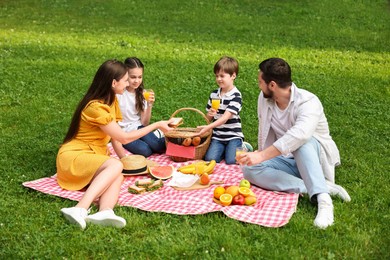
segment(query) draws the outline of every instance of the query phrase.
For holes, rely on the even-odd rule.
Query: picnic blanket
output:
[[[254,186],[251,188],[257,197],[257,202],[252,206],[243,206],[233,205],[225,207],[215,203],[213,200],[213,193],[215,184],[205,189],[180,191],[168,186],[169,180],[164,181],[164,187],[156,191],[136,195],[128,192],[128,187],[136,181],[146,177],[144,174],[140,176],[132,176],[126,177],[122,185],[118,201],[119,205],[132,207],[147,211],[158,212],[164,212],[173,214],[184,215],[206,214],[212,212],[220,211],[229,217],[243,222],[261,225],[268,227],[280,227],[288,223],[293,214],[296,210],[299,194],[292,194],[268,191],[259,188]],[[24,182],[23,186],[45,193],[76,201],[80,201],[85,191],[70,191],[62,189],[57,183],[56,175],[31,181]],[[214,173],[210,175],[211,180],[220,180],[224,181],[224,186],[237,185],[242,178],[242,171],[238,165],[227,165],[224,163],[218,163],[214,169]],[[163,165],[173,165],[175,168],[192,162],[180,163],[173,162],[169,157],[164,154],[160,155],[155,154],[147,158]],[[110,144],[109,149],[113,157],[117,157]]]

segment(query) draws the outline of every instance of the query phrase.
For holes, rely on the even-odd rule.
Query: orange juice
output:
[[[236,161],[238,156],[239,157],[241,155],[246,153],[246,150],[244,148],[240,147],[236,148]]]
[[[195,164],[195,174],[202,175],[205,171],[205,164],[202,162],[198,162],[196,163]]]
[[[150,94],[150,92],[145,91],[144,93],[143,91],[143,95],[146,101],[147,99],[148,101]]]
[[[149,98],[151,94],[153,91],[152,89],[145,89],[143,93],[143,95],[146,101],[149,101]]]
[[[220,99],[212,99],[211,107],[216,110],[219,108],[220,104]]]

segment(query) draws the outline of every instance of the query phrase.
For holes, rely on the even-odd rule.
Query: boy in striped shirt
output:
[[[242,97],[240,92],[234,85],[234,81],[238,74],[239,68],[237,60],[233,58],[225,56],[220,59],[214,66],[214,71],[219,88],[211,92],[206,108],[207,116],[211,123],[208,125],[198,126],[201,130],[200,135],[213,128],[212,140],[204,159],[208,161],[215,160],[218,162],[225,159],[226,164],[235,164],[236,162],[235,155],[237,147],[242,147],[244,136],[242,132],[241,121],[239,114],[242,107]],[[212,99],[220,99],[220,104],[218,108],[212,108]]]

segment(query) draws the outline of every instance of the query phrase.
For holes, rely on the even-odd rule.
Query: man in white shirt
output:
[[[269,190],[300,193],[308,193],[312,202],[318,201],[318,212],[313,224],[320,228],[325,228],[333,224],[334,219],[331,195],[336,195],[345,201],[350,201],[350,197],[345,189],[335,183],[335,166],[340,165],[340,155],[335,143],[330,136],[328,124],[320,100],[313,94],[305,90],[297,88],[291,79],[291,68],[282,58],[270,58],[260,63],[258,80],[261,91],[258,100],[258,114],[259,122],[258,151],[246,153],[238,157],[237,161],[243,166],[244,177],[257,186]]]

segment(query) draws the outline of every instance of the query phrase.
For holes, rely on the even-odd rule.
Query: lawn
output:
[[[284,1],[246,0],[185,1],[173,0],[158,1],[124,0],[101,1],[51,0],[2,0],[0,4],[0,176],[0,259],[84,259],[163,259],[167,258],[226,259],[268,259],[277,258],[308,259],[390,259],[390,179],[389,175],[390,139],[390,2],[383,0],[364,1],[342,0]],[[128,225],[122,230],[92,226],[82,231],[66,222],[58,210],[75,205],[73,201],[43,194],[23,187],[23,182],[53,175],[55,171],[55,158],[76,106],[88,87],[99,65],[106,60],[114,58],[121,60],[129,56],[138,56],[146,64],[145,85],[155,90],[157,100],[153,111],[153,120],[166,119],[179,108],[193,107],[203,111],[209,92],[217,87],[213,73],[213,65],[223,55],[233,56],[239,61],[240,70],[236,83],[243,95],[242,122],[246,140],[257,146],[257,74],[259,62],[270,57],[282,57],[288,61],[293,71],[293,80],[297,85],[314,93],[321,99],[329,122],[331,133],[341,152],[342,165],[336,170],[336,181],[349,191],[353,201],[347,204],[335,197],[335,224],[324,231],[313,226],[316,209],[305,196],[300,198],[297,211],[286,226],[276,229],[238,222],[220,213],[186,216],[147,212],[127,207],[120,207],[115,210],[127,219]],[[193,118],[193,125],[200,124],[203,118]]]

